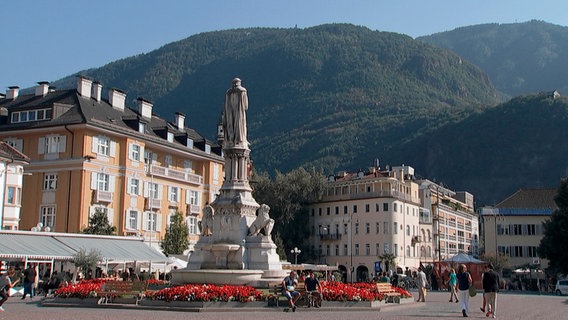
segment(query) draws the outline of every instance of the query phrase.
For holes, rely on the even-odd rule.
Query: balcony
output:
[[[162,201],[161,199],[157,199],[145,198],[145,209],[148,210],[156,209],[160,209],[162,205]]]
[[[179,181],[188,182],[197,185],[203,184],[203,178],[199,175],[180,170],[173,169],[160,166],[156,165],[149,165],[149,174],[161,177],[172,179]]]
[[[94,199],[96,203],[103,202],[109,203],[112,202],[112,196],[113,196],[112,192],[97,190],[95,190],[94,193]]]
[[[328,241],[341,240],[341,234],[337,234],[338,233],[334,234],[320,234],[320,240],[323,241]]]
[[[187,209],[186,207],[187,214],[194,215],[199,215],[201,210],[199,205],[187,204]]]

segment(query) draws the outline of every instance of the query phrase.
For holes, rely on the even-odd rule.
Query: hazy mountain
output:
[[[486,24],[463,27],[451,31],[438,33],[416,39],[440,47],[450,49],[487,72],[496,88],[505,93],[512,96],[556,89],[563,93],[568,94],[568,51],[568,28],[540,21],[534,20],[526,23],[497,24]]]

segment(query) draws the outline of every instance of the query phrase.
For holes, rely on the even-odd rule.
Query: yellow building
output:
[[[136,99],[136,108],[126,107],[126,94],[119,89],[108,89],[108,99],[102,98],[102,85],[84,77],[77,77],[77,88],[68,90],[51,90],[47,82],[40,82],[32,94],[20,94],[18,87],[10,87],[0,101],[0,139],[29,156],[30,160],[24,182],[20,229],[30,229],[40,223],[54,231],[76,233],[88,225],[90,215],[98,210],[107,213],[110,223],[118,228],[117,235],[139,235],[155,245],[164,235],[170,216],[177,211],[185,214],[192,240],[197,240],[199,232],[198,227],[202,208],[206,202],[211,202],[222,185],[224,160],[220,146],[206,139],[195,131],[185,126],[185,116],[177,112],[172,123],[153,114],[153,103],[143,98]]]
[[[528,266],[545,269],[549,265],[547,260],[539,261],[537,249],[544,234],[542,225],[545,220],[549,219],[553,212],[558,209],[554,199],[558,189],[550,188],[528,188],[519,190],[495,206],[481,208],[481,213],[484,239],[483,243],[486,255],[495,256],[497,251],[500,255],[505,255],[508,259],[507,268],[514,269]]]

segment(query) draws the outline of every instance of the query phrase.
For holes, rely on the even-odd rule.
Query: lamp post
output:
[[[301,250],[296,247],[293,247],[295,248],[291,250],[291,253],[294,254],[295,260],[294,259],[294,264],[297,264],[297,258],[298,256],[301,252]]]

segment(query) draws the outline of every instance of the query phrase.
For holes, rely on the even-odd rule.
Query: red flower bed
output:
[[[222,301],[226,302],[231,301],[245,302],[256,301],[263,301],[265,298],[261,292],[249,286],[236,286],[224,285],[220,286],[201,284],[188,284],[181,286],[176,286],[153,292],[148,290],[145,297],[152,300],[175,301]]]
[[[144,294],[146,299],[169,301],[197,301],[201,302],[212,301],[220,301],[224,302],[235,301],[240,302],[263,301],[269,298],[255,288],[248,286],[238,286],[224,285],[220,286],[201,284],[186,284],[188,285],[170,287],[155,291],[148,290]],[[371,283],[361,283],[347,284],[339,282],[329,282],[321,281],[323,299],[327,301],[382,301],[385,297],[377,291],[376,285]],[[56,297],[71,298],[80,298],[95,297],[97,292],[102,290],[102,286],[108,279],[95,279],[93,280],[84,280],[68,286],[57,289],[54,294]],[[412,297],[410,293],[402,288],[392,288],[401,293],[401,298],[407,298]],[[148,284],[164,284],[164,282],[159,280],[148,280]]]

